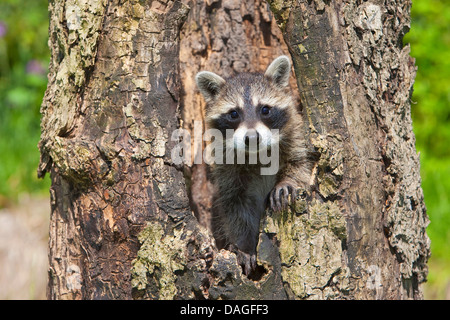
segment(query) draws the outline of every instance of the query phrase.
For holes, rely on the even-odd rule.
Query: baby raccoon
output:
[[[213,232],[219,248],[224,247],[237,253],[238,260],[247,276],[256,266],[256,248],[258,240],[260,219],[268,205],[272,210],[279,211],[287,207],[298,187],[307,187],[309,180],[311,167],[301,128],[302,120],[288,87],[291,65],[288,57],[280,56],[271,63],[264,74],[256,73],[242,73],[230,78],[225,79],[214,73],[206,71],[199,72],[196,76],[196,83],[206,102],[206,120],[208,129],[217,129],[223,133],[224,140],[237,154],[244,153],[246,162],[239,164],[234,156],[232,163],[225,161],[221,164],[214,164],[211,169],[213,183],[216,189],[213,202],[212,215]],[[279,161],[279,171],[271,174],[261,174],[261,169],[267,168],[267,164],[263,164],[258,153],[262,150],[271,153],[271,157]],[[246,159],[258,152],[257,160],[252,162]]]

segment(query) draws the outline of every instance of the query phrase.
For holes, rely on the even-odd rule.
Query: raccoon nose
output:
[[[245,138],[245,145],[248,146],[251,144],[254,145],[258,145],[260,141],[261,138],[259,134],[256,130],[248,130],[246,134],[244,140]]]

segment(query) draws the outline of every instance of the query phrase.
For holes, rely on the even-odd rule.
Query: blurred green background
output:
[[[450,298],[450,256],[448,252],[450,241],[450,49],[450,6],[447,0],[413,0],[411,30],[404,39],[404,43],[410,43],[412,55],[416,60],[418,71],[414,87],[412,110],[414,130],[417,142],[417,149],[421,155],[421,172],[426,204],[431,223],[427,230],[432,242],[432,256],[429,262],[430,269],[427,283],[425,287],[425,297],[436,299]],[[50,184],[48,176],[43,180],[38,180],[36,174],[39,158],[39,152],[37,148],[40,132],[40,105],[46,88],[48,63],[50,54],[47,46],[48,32],[47,0],[1,0],[0,7],[0,208],[17,205],[22,194],[29,194],[37,196],[47,195]]]
[[[47,44],[48,34],[48,21],[47,0],[0,0],[0,7],[0,207],[16,200],[21,193],[48,193],[49,179],[38,180],[36,172],[39,161],[39,153],[37,147],[40,134],[40,115],[39,110],[46,87],[47,80],[46,76],[50,54]]]
[[[450,4],[448,0],[412,0],[412,18],[411,29],[404,39],[404,43],[411,43],[411,54],[416,60],[418,70],[414,86],[412,110],[413,126],[416,137],[416,148],[420,152],[422,185],[430,223],[427,232],[431,240],[431,247],[432,255],[429,261],[429,270],[428,283],[425,289],[426,298],[441,299],[445,298],[450,299],[450,135]]]

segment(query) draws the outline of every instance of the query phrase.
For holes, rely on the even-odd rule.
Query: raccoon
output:
[[[246,162],[241,164],[235,162],[231,163],[215,164],[211,166],[212,180],[216,190],[213,198],[212,217],[213,233],[219,248],[226,248],[233,251],[237,254],[238,261],[246,275],[256,268],[256,247],[258,242],[260,220],[267,206],[276,212],[288,207],[290,199],[294,199],[294,194],[298,188],[308,186],[312,167],[302,129],[302,117],[298,110],[294,99],[288,87],[291,65],[288,56],[280,56],[271,63],[264,73],[241,73],[226,80],[213,72],[201,71],[196,76],[196,83],[206,102],[205,116],[207,128],[220,130],[225,138],[224,143],[230,142],[236,154],[243,151],[246,156]],[[264,147],[269,152],[278,152],[279,168],[278,173],[262,175],[261,170],[264,166],[258,157],[255,163],[250,163],[247,159],[253,153],[261,151]],[[232,136],[225,135],[230,128],[234,131]],[[253,145],[257,148],[249,148]]]

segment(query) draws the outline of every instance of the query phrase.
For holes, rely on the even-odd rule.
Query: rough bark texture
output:
[[[416,152],[410,112],[410,98],[416,70],[413,59],[409,55],[409,47],[402,44],[403,35],[409,30],[410,1],[371,2],[349,1],[269,1],[293,58],[300,96],[309,121],[311,142],[321,154],[317,169],[318,192],[314,192],[306,205],[305,216],[288,215],[273,221],[280,238],[285,234],[286,243],[281,239],[280,249],[283,279],[289,283],[294,298],[323,298],[390,299],[422,298],[420,285],[426,278],[430,242],[425,232],[428,221],[420,184],[419,157]]]
[[[86,1],[70,0],[51,2],[50,45],[52,52],[48,87],[42,108],[42,137],[40,145],[42,155],[39,175],[50,171],[52,180],[50,240],[48,297],[54,299],[92,299],[113,298],[128,299],[132,297],[131,266],[140,245],[137,236],[149,221],[159,221],[168,228],[185,217],[187,222],[191,216],[183,175],[170,161],[170,133],[179,126],[179,31],[189,9],[179,1],[162,2],[120,1]]]
[[[180,47],[180,64],[182,84],[182,126],[194,135],[194,120],[204,124],[204,101],[197,89],[194,78],[197,72],[204,70],[216,72],[225,77],[230,76],[237,72],[252,71],[263,72],[273,59],[287,51],[282,35],[265,1],[213,1],[189,1],[190,12],[181,32]],[[188,231],[191,243],[182,240],[179,250],[188,246],[187,258],[179,265],[176,279],[168,269],[167,274],[175,282],[178,292],[174,291],[169,295],[164,294],[163,298],[249,299],[257,298],[276,299],[283,299],[287,297],[281,280],[278,254],[274,241],[264,236],[264,252],[260,257],[260,265],[265,265],[266,271],[261,268],[260,281],[249,280],[242,272],[241,267],[237,265],[235,255],[227,251],[218,251],[214,246],[210,247],[202,243],[202,236],[211,239],[210,233],[196,233],[195,237]],[[202,227],[210,228],[210,215],[212,190],[206,164],[185,166],[185,172],[192,209]],[[142,249],[138,253],[138,258],[134,268],[136,272],[135,280],[144,298],[155,298],[162,297],[158,287],[162,288],[162,282],[153,283],[147,281],[147,275],[153,272],[153,261],[162,257],[153,255],[149,262],[149,253],[155,250],[155,243],[144,235]],[[202,150],[202,145],[193,145],[192,157]],[[143,234],[153,234],[154,226],[150,226]],[[168,246],[174,241],[171,237],[163,237]],[[291,87],[297,92],[295,78],[292,76]],[[175,251],[166,256],[168,264],[173,255]],[[175,254],[179,258],[186,258],[186,254]],[[206,256],[202,251],[209,252]]]
[[[49,171],[52,177],[48,297],[54,299],[203,299],[285,299],[290,298],[343,299],[421,298],[419,284],[425,280],[429,243],[425,230],[427,222],[411,125],[409,99],[415,72],[414,64],[401,40],[409,25],[409,2],[399,0],[392,4],[308,1],[269,1],[282,33],[274,21],[268,5],[262,1],[207,0],[203,1],[67,0],[50,2],[50,46],[52,50],[48,87],[42,107],[42,123],[40,176]],[[244,276],[234,254],[225,250],[218,251],[209,230],[210,189],[207,166],[179,167],[171,162],[172,131],[181,126],[193,131],[193,120],[203,120],[203,101],[195,88],[194,77],[198,70],[208,70],[227,76],[239,71],[262,71],[274,57],[287,52],[283,35],[293,59],[297,76],[291,85],[295,93],[297,84],[309,127],[311,144],[322,155],[313,173],[318,186],[315,191],[302,190],[291,209],[278,215],[269,212],[262,224],[258,252],[259,273],[251,279]]]
[[[188,6],[178,1],[73,1],[51,2],[49,8],[51,13],[49,45],[52,51],[48,88],[42,106],[41,162],[38,175],[50,172],[52,177],[48,297],[52,299],[215,298],[286,297],[283,293],[275,292],[270,284],[276,279],[281,286],[279,275],[273,274],[263,287],[244,277],[233,253],[216,251],[211,234],[198,223],[191,211],[182,168],[172,164],[170,154],[175,142],[170,140],[173,130],[180,126],[180,92],[184,94],[184,105],[190,105],[189,113],[201,117],[198,92],[194,98],[193,75],[201,67],[187,57],[182,61],[184,90],[180,90],[179,52],[181,26],[188,16]],[[183,50],[190,50],[187,43],[203,32],[212,42],[203,43],[229,71],[262,70],[271,58],[283,52],[272,31],[281,34],[274,23],[266,21],[268,27],[265,40],[259,37],[261,30],[238,17],[246,4],[213,2],[192,2],[186,30],[198,30],[183,33]],[[264,3],[259,7],[250,7],[247,19],[259,19],[262,11],[266,20],[271,18],[268,5]],[[277,41],[265,44],[268,53],[257,57],[254,49],[272,38]],[[235,44],[219,49],[211,46],[215,39]],[[234,28],[210,38],[212,25],[216,28]],[[194,55],[197,62],[206,58],[201,50]],[[253,64],[248,64],[248,56],[252,56]],[[234,58],[226,55],[234,51]],[[192,106],[190,99],[198,100]],[[215,18],[224,20],[220,25]],[[212,15],[214,23],[208,22]]]

